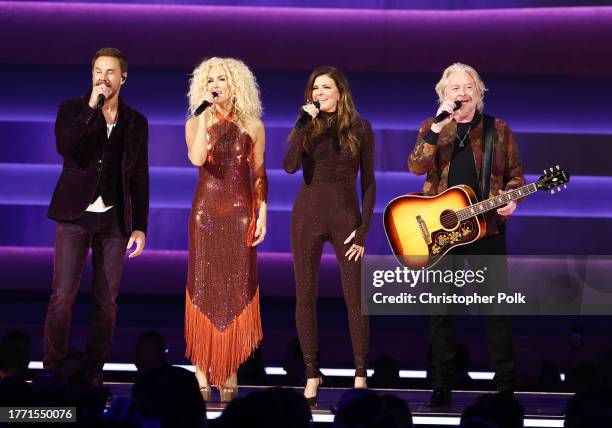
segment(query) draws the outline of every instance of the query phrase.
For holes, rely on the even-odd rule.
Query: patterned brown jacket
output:
[[[422,193],[429,195],[439,194],[448,188],[448,176],[453,146],[457,133],[457,123],[453,121],[444,127],[440,134],[436,146],[428,143],[423,139],[433,124],[433,118],[429,118],[422,123],[419,130],[415,146],[408,158],[408,170],[417,175],[427,174]],[[517,144],[511,129],[503,120],[495,118],[495,126],[494,143],[491,172],[489,197],[498,195],[501,190],[511,190],[523,186],[525,182]],[[478,181],[480,183],[482,156],[483,130],[483,119],[477,126],[469,131],[469,137],[474,157]],[[485,215],[487,226],[487,235],[499,233],[501,225],[507,218],[497,214],[495,209]]]

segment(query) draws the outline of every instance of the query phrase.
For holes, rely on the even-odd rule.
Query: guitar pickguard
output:
[[[452,247],[462,244],[472,242],[478,238],[479,230],[476,218],[470,218],[460,222],[456,228],[450,231],[442,229],[434,231],[431,235],[432,242],[428,245],[430,255],[435,256],[442,255]]]

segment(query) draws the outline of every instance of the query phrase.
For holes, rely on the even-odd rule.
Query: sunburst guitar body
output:
[[[512,190],[507,193],[479,202],[473,190],[467,185],[454,186],[435,196],[429,196],[417,193],[400,196],[389,202],[384,212],[384,226],[391,249],[400,263],[411,269],[430,268],[440,261],[442,257],[455,247],[469,244],[482,238],[486,233],[484,213],[541,190],[559,191],[569,180],[569,174],[558,167],[552,168],[536,182]]]
[[[394,253],[403,265],[411,269],[418,269],[435,265],[441,258],[445,254],[454,247],[471,243],[486,235],[486,223],[482,214],[460,221],[454,213],[478,202],[473,190],[468,186],[462,185],[449,188],[437,196],[427,196],[417,193],[397,197],[388,204],[384,213],[385,228],[390,245]]]

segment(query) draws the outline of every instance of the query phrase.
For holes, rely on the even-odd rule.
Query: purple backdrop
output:
[[[262,88],[268,144],[267,161],[270,177],[270,232],[259,257],[265,298],[293,296],[289,234],[290,208],[301,177],[285,175],[281,168],[286,136],[293,122],[309,70],[325,62],[340,66],[347,72],[360,113],[373,124],[376,136],[378,195],[377,212],[367,244],[369,253],[388,253],[380,213],[388,199],[405,192],[419,190],[423,179],[406,173],[405,162],[421,120],[435,112],[435,84],[443,67],[457,60],[477,67],[487,84],[486,111],[506,120],[515,131],[528,177],[533,180],[543,169],[559,163],[573,175],[568,190],[553,197],[537,194],[523,203],[509,224],[509,246],[514,253],[570,254],[609,253],[612,233],[612,169],[609,158],[612,136],[609,101],[612,97],[612,7],[595,7],[610,2],[590,1],[591,7],[521,8],[532,6],[580,6],[584,1],[496,1],[494,10],[478,10],[491,3],[478,0],[451,1],[321,0],[232,0],[224,6],[200,6],[196,0],[137,0],[114,3],[92,0],[84,2],[0,2],[0,83],[0,247],[0,270],[5,274],[0,293],[39,292],[44,296],[23,300],[27,306],[43,299],[49,285],[54,223],[45,218],[46,206],[62,161],[54,150],[53,123],[58,101],[83,94],[89,85],[89,60],[97,48],[110,44],[123,49],[130,61],[130,75],[122,95],[151,120],[152,207],[148,245],[152,251],[126,269],[126,294],[181,294],[184,286],[186,223],[196,173],[186,160],[183,136],[188,75],[197,62],[209,55],[239,56],[252,66]],[[264,315],[273,318],[264,326],[272,361],[285,347],[276,337],[292,337],[291,310],[278,317],[269,301]],[[340,296],[336,264],[328,254],[323,261],[322,296]],[[381,347],[398,348],[396,336],[387,336],[388,329],[405,329],[395,319],[379,327],[373,320],[373,337]],[[336,308],[327,315],[323,337],[345,337],[344,314]],[[22,307],[6,298],[1,316],[3,325],[16,325]],[[181,307],[172,300],[177,329],[170,332],[181,343]],[[415,337],[425,343],[426,322],[412,319]],[[519,330],[535,344],[533,322],[518,322]],[[44,308],[24,322],[31,332],[41,324]],[[547,334],[562,336],[555,319]],[[350,361],[348,344],[337,359]],[[563,339],[546,346],[552,356]],[[420,353],[390,349],[408,354],[422,363]],[[474,350],[476,359],[486,359],[484,349]],[[127,349],[132,345],[122,326],[126,340],[118,345]]]
[[[451,62],[459,60],[473,65],[483,73],[542,74],[595,76],[612,74],[612,56],[602,54],[608,51],[612,38],[612,7],[470,10],[465,11],[316,9],[300,8],[124,4],[75,3],[0,2],[0,26],[5,37],[15,42],[0,44],[0,57],[5,63],[28,64],[83,64],[91,57],[92,47],[104,45],[121,46],[134,65],[161,67],[191,66],[205,56],[218,55],[241,57],[255,68],[288,69],[309,69],[315,64],[332,63],[346,69],[382,72],[400,71],[413,73],[430,72],[437,73]],[[207,38],[206,34],[223,34],[223,37]],[[325,40],[324,46],[314,41],[320,38]],[[321,34],[313,38],[318,27]]]

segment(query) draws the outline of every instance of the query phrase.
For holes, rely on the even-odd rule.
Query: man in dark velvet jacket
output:
[[[148,142],[148,123],[145,117],[128,106],[118,95],[127,78],[127,61],[119,50],[105,47],[97,52],[92,61],[92,89],[85,96],[65,101],[60,105],[55,126],[57,150],[63,158],[63,168],[49,207],[48,216],[57,221],[52,292],[47,313],[44,336],[44,367],[62,372],[68,345],[72,307],[77,295],[88,252],[92,249],[94,312],[86,346],[89,381],[94,385],[102,384],[102,368],[109,356],[117,309],[116,300],[122,273],[126,249],[136,244],[136,248],[128,257],[138,257],[144,248],[149,203]]]

